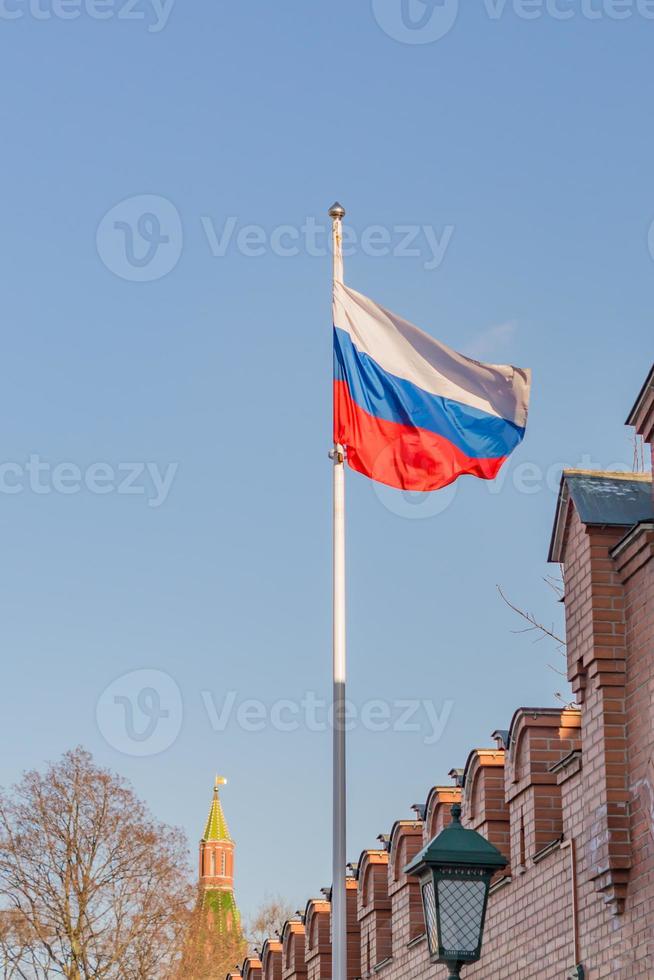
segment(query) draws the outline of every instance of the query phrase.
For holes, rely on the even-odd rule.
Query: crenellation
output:
[[[584,974],[586,979],[649,980],[654,976],[654,627],[654,517],[651,478],[648,474],[609,474],[566,471],[562,480],[549,558],[563,565],[567,667],[576,703],[563,707],[518,708],[508,728],[494,731],[495,748],[470,750],[464,770],[450,769],[452,784],[431,786],[424,804],[414,804],[416,820],[397,820],[382,848],[364,851],[348,882],[348,949],[356,945],[360,962],[348,970],[349,980],[379,976],[385,980],[437,980],[445,976],[444,967],[429,962],[420,895],[401,870],[418,850],[449,824],[452,803],[463,803],[463,823],[485,835],[510,858],[510,866],[491,887],[481,961],[465,968],[465,980],[555,980]],[[321,963],[308,971],[306,980],[325,980],[330,976],[329,903],[311,900],[306,915],[306,963]],[[654,370],[634,407],[634,423],[650,442],[654,433]],[[303,974],[288,972],[282,980],[298,980]]]
[[[435,786],[429,791],[425,807],[425,818],[423,826],[423,845],[427,844],[433,837],[448,825],[451,819],[450,810],[453,803],[460,803],[462,798],[462,788],[460,784],[453,786]]]
[[[262,980],[282,980],[282,943],[276,939],[267,938],[264,943],[261,952],[262,974]]]
[[[282,980],[305,980],[307,973],[305,954],[306,933],[303,918],[297,917],[286,921],[283,928],[281,937],[282,947]]]
[[[331,955],[330,922],[331,904],[328,900],[313,898],[307,904],[304,917],[306,925],[305,942],[305,959],[307,970],[307,980],[328,980],[331,976]]]

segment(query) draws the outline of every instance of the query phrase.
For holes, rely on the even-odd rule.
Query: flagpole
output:
[[[345,514],[344,447],[335,443],[332,455],[333,465],[333,830],[331,915],[332,929],[332,980],[347,980],[346,907],[346,749],[345,722],[346,670],[345,591]],[[328,211],[332,221],[333,262],[333,283],[343,282],[342,221],[346,211],[336,202]]]

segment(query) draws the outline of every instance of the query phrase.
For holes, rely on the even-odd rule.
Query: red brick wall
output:
[[[511,724],[507,749],[473,750],[464,773],[463,821],[496,840],[511,855],[511,877],[499,877],[490,893],[482,959],[463,970],[469,980],[564,980],[578,963],[583,965],[587,980],[654,980],[654,522],[631,531],[584,527],[571,505],[564,544],[568,672],[580,706],[567,709],[519,709]],[[446,966],[430,964],[418,890],[402,869],[424,843],[448,823],[450,805],[461,798],[460,787],[432,787],[425,806],[424,821],[397,821],[392,830],[389,850],[365,850],[358,865],[357,895],[361,961],[359,974],[351,962],[349,977],[378,977],[382,980],[446,980]],[[324,980],[331,975],[327,902],[313,902],[306,908],[308,980]],[[352,930],[354,881],[349,883],[349,945],[358,938]],[[316,946],[310,949],[309,927],[315,919]]]
[[[391,901],[392,943],[391,956],[396,957],[398,948],[406,941],[406,936],[409,942],[424,932],[424,920],[419,883],[416,878],[407,876],[403,871],[406,866],[423,847],[423,828],[422,821],[397,821],[391,832],[388,868],[388,893]]]
[[[634,529],[585,527],[570,503],[563,543],[568,672],[579,706],[566,709],[519,709],[513,719],[506,750],[473,750],[468,759],[463,783],[463,821],[495,840],[511,859],[510,877],[498,877],[490,893],[482,959],[463,971],[469,980],[564,980],[578,963],[584,966],[586,980],[654,980],[654,521]],[[364,851],[359,863],[357,887],[361,961],[359,976],[393,980],[446,980],[446,966],[430,964],[417,889],[401,870],[422,845],[449,822],[449,806],[462,797],[460,787],[434,787],[429,791],[423,821],[397,821],[392,830],[389,850]],[[307,909],[307,954],[308,980],[330,977],[329,941],[316,923],[317,948],[310,950],[309,931],[311,918],[329,919],[329,903],[313,902]]]
[[[305,957],[305,927],[303,922],[298,919],[286,921],[282,934],[282,974],[283,980],[305,980],[307,973]]]
[[[452,804],[461,802],[461,788],[457,786],[435,786],[430,791],[428,795],[425,810],[425,818],[423,828],[423,844],[425,845],[451,822],[450,812]]]
[[[234,844],[230,841],[201,841],[199,851],[199,865],[200,882],[203,888],[233,888],[234,874]]]
[[[543,849],[563,835],[561,791],[553,767],[572,752],[581,749],[581,717],[578,709],[520,709],[513,717],[509,737],[510,745],[505,773],[504,794],[506,798],[511,830],[511,865],[519,874]]]
[[[378,970],[379,966],[392,955],[392,946],[391,901],[388,892],[388,852],[379,850],[369,850],[362,853],[358,868],[358,915],[361,939],[361,978],[370,977]]]
[[[331,908],[330,903],[324,900],[314,899],[307,904],[305,915],[305,927],[306,931],[305,944],[305,958],[308,980],[328,980],[331,976],[330,912]]]
[[[654,525],[642,527],[630,535],[628,540],[613,556],[625,589],[625,617],[627,648],[627,663],[625,688],[628,777],[630,813],[631,868],[625,904],[625,918],[631,922],[628,956],[634,955],[637,963],[649,956],[650,976],[654,975]]]
[[[282,980],[282,943],[276,940],[267,939],[264,944],[261,957],[262,965],[262,980]]]
[[[618,911],[622,911],[631,862],[625,700],[626,638],[624,589],[609,551],[626,533],[623,528],[601,529],[584,527],[574,511],[572,518],[565,558],[566,611],[568,644],[568,673],[584,705],[582,729],[584,802],[583,823],[586,869],[598,893]]]
[[[243,980],[262,980],[262,965],[257,956],[248,956],[244,961],[241,971]]]
[[[465,767],[463,793],[464,824],[481,834],[500,850],[510,863],[511,858],[509,809],[505,796],[505,750],[497,748],[492,749],[476,749],[470,753]],[[504,872],[499,872],[498,877],[511,872],[508,867]]]
[[[358,891],[356,878],[347,878],[346,883],[346,931],[347,953],[347,972],[348,980],[357,980],[361,975],[361,932],[358,917]]]

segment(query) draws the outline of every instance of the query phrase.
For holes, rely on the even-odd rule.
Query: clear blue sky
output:
[[[534,477],[568,464],[631,464],[632,447],[623,422],[651,362],[654,265],[647,245],[654,209],[652,22],[636,12],[619,22],[607,0],[594,20],[571,0],[572,19],[524,19],[516,4],[464,3],[450,32],[431,43],[401,43],[400,0],[367,2],[177,3],[164,15],[141,0],[128,20],[124,0],[99,9],[5,3],[0,18],[2,230],[2,476],[0,503],[3,681],[0,691],[3,784],[80,742],[131,780],[159,818],[185,827],[194,850],[208,808],[214,771],[229,776],[224,805],[237,844],[237,897],[247,913],[268,893],[280,892],[298,907],[330,880],[330,734],[312,731],[244,730],[232,714],[223,731],[214,731],[204,702],[259,700],[267,712],[279,698],[328,697],[330,685],[330,263],[299,232],[298,255],[282,256],[268,237],[282,225],[324,224],[332,199],[342,199],[356,232],[380,224],[398,245],[398,225],[426,225],[446,247],[435,269],[422,231],[416,257],[358,251],[345,262],[348,282],[459,349],[533,368],[534,384],[529,430],[498,488],[466,479],[444,503],[410,501],[348,473],[349,657],[352,701],[360,708],[367,700],[423,699],[452,709],[435,745],[423,712],[420,732],[354,730],[350,737],[350,855],[354,858],[480,744],[521,705],[553,705],[565,682],[548,668],[557,651],[510,631],[518,625],[495,593],[499,582],[516,601],[558,624],[561,611],[542,582],[556,495]],[[126,755],[99,731],[95,705],[115,678],[141,668],[170,674],[182,694],[181,731],[170,747],[156,755]],[[132,477],[134,493],[115,492],[130,462],[174,475],[162,502],[144,475]],[[144,209],[155,215],[140,226],[146,238],[169,237],[150,267],[147,242],[126,228]],[[102,221],[115,205],[143,194],[165,199],[125,205]],[[29,478],[25,465],[31,455],[50,468]],[[230,216],[237,222],[225,248],[215,247]],[[120,251],[132,234],[133,263]],[[243,241],[245,225],[260,225],[261,231]],[[118,712],[112,689],[101,703]],[[430,9],[412,0],[417,19]],[[452,0],[431,15],[452,14]]]

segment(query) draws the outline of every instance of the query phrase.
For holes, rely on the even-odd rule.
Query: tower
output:
[[[222,808],[219,791],[220,786],[226,784],[226,778],[216,776],[211,806],[203,835],[199,847],[199,875],[203,908],[212,913],[215,927],[222,933],[240,931],[239,914],[233,891],[234,859],[234,842],[230,836]]]

